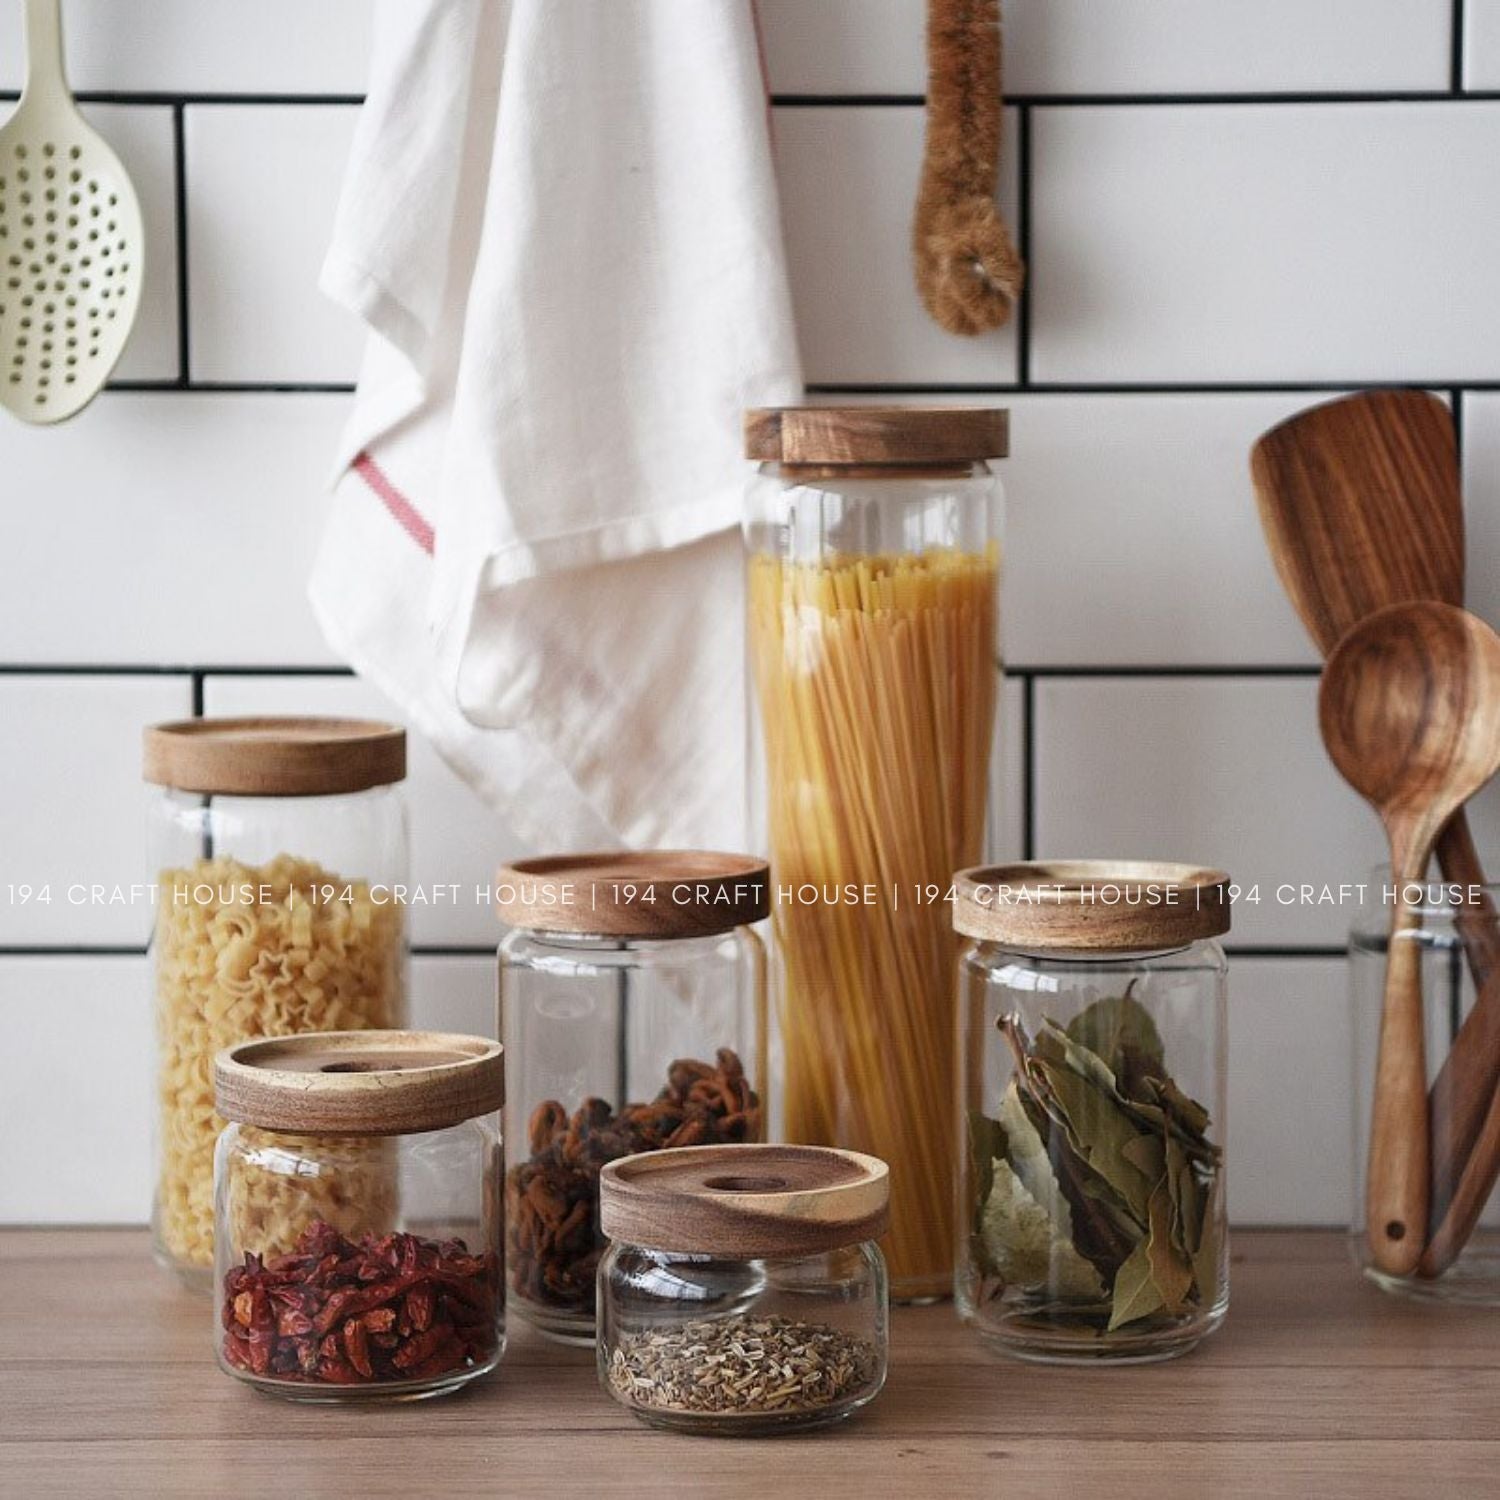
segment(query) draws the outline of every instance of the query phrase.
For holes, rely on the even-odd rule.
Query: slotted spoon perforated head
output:
[[[118,158],[102,138],[83,121],[68,90],[63,71],[59,0],[25,0],[27,76],[20,104],[0,131],[0,404],[29,422],[52,423],[73,415],[94,397],[119,359],[136,316],[142,283],[144,239],[137,196]]]

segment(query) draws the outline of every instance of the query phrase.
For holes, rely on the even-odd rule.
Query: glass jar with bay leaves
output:
[[[1181,864],[1081,861],[976,868],[955,877],[954,925],[970,941],[959,962],[961,1142],[956,1293],[959,1310],[994,1346],[1017,1357],[1053,1362],[1152,1361],[1185,1353],[1222,1322],[1228,1305],[1223,1138],[1226,1085],[1227,964],[1216,939],[1230,928],[1230,886],[1224,873]]]

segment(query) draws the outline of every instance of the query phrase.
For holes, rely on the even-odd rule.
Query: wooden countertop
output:
[[[1166,1365],[1116,1370],[1035,1368],[993,1358],[941,1307],[896,1312],[890,1380],[882,1397],[843,1427],[794,1439],[718,1441],[649,1432],[597,1389],[590,1353],[557,1348],[515,1324],[499,1375],[454,1398],[360,1409],[296,1406],[257,1395],[217,1372],[208,1347],[209,1308],[153,1266],[141,1231],[0,1231],[0,1496],[245,1496],[260,1500],[313,1500],[339,1496],[668,1496],[879,1497],[1051,1496],[1203,1500],[1219,1496],[1360,1497],[1500,1493],[1500,1312],[1417,1306],[1387,1297],[1357,1277],[1336,1234],[1243,1233],[1234,1238],[1232,1308],[1226,1327],[1191,1356]]]

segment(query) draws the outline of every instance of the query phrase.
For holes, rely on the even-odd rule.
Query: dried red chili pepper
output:
[[[225,1274],[222,1291],[223,1356],[229,1367],[271,1379],[339,1384],[424,1381],[485,1362],[496,1352],[500,1278],[498,1259],[493,1253],[473,1254],[462,1240],[433,1241],[398,1232],[351,1243],[321,1219],[307,1225],[292,1252],[267,1263],[252,1253]]]

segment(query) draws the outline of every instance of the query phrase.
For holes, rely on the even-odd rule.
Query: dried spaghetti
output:
[[[876,904],[779,902],[774,921],[784,969],[779,998],[785,1053],[785,1127],[790,1140],[867,1150],[891,1165],[891,1229],[885,1244],[898,1293],[941,1294],[952,1277],[955,938],[945,902],[919,900],[923,886],[946,891],[952,872],[981,858],[998,677],[996,657],[999,552],[993,545],[985,554],[951,551],[800,563],[759,556],[751,562],[750,589],[755,658],[765,736],[773,868],[777,888],[877,886]]]

